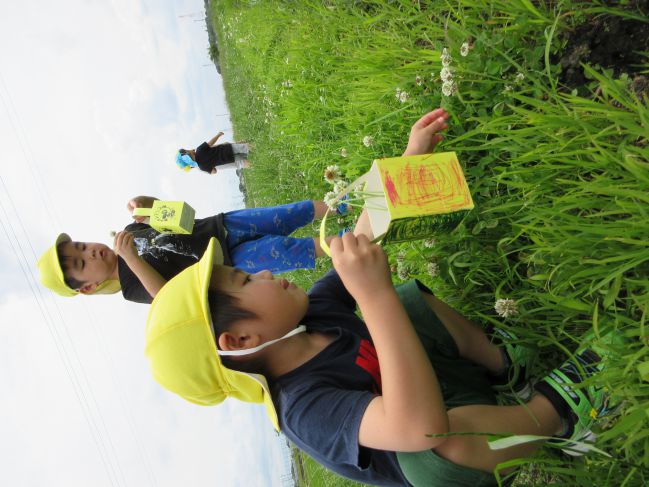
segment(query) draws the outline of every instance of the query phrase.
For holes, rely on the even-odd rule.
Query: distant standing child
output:
[[[226,169],[242,167],[248,167],[248,159],[249,147],[247,143],[228,143],[216,144],[217,140],[225,133],[220,132],[207,142],[201,144],[194,150],[179,149],[176,159],[176,164],[185,171],[189,171],[196,166],[205,172],[216,175],[217,169]]]

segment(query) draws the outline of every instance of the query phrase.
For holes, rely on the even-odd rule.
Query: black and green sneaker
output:
[[[564,435],[565,441],[555,442],[565,453],[574,456],[583,455],[588,449],[573,442],[594,443],[597,436],[591,429],[595,422],[610,412],[608,395],[604,387],[599,387],[589,383],[589,379],[602,369],[602,352],[596,353],[592,348],[586,348],[576,353],[573,358],[567,361],[560,367],[552,371],[535,385],[535,389],[549,399],[560,415],[567,423],[567,429]]]
[[[511,332],[500,328],[494,327],[491,334],[494,343],[503,347],[505,361],[506,363],[504,372],[496,376],[492,376],[492,388],[508,399],[518,402],[525,402],[531,397],[533,390],[530,375],[531,375],[532,367],[538,356],[538,350],[528,345],[522,344],[518,338]]]

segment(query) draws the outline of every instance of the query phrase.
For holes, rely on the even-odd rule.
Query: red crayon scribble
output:
[[[385,171],[385,186],[386,192],[393,206],[396,206],[399,196],[395,185],[392,179],[389,174]]]
[[[412,165],[408,163],[397,170],[397,174],[392,174],[387,170],[382,171],[386,193],[393,207],[403,205],[430,208],[432,204],[442,211],[451,211],[464,205],[469,202],[469,196],[466,188],[461,170],[452,160],[447,164],[416,164]],[[399,183],[397,187],[395,180]]]

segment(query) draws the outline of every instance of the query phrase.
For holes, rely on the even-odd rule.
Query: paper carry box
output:
[[[453,229],[468,211],[474,208],[473,200],[455,152],[442,153],[379,159],[374,161],[369,172],[360,178],[365,180],[365,207],[368,212],[371,227],[376,237],[384,242],[400,242],[430,237],[434,234]]]
[[[149,216],[149,226],[162,233],[179,234],[191,234],[193,230],[195,215],[194,209],[186,203],[181,201],[165,201],[155,200],[152,208],[136,208],[133,212],[133,216]]]

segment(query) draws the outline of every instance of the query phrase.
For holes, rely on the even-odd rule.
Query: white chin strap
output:
[[[256,347],[249,349],[225,351],[227,350],[217,350],[218,356],[241,356],[253,354],[275,343],[288,338],[295,335],[306,331],[306,327],[303,325],[299,325],[298,327],[281,337],[262,344]]]

